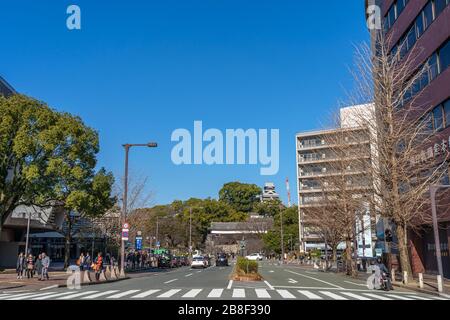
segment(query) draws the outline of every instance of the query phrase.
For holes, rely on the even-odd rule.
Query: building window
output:
[[[450,126],[450,99],[443,103],[444,107],[445,121],[445,123],[446,127]]]
[[[418,38],[423,34],[424,30],[423,19],[422,15],[419,15],[416,20],[415,24]]]
[[[439,72],[438,73],[438,69],[437,54],[435,53],[429,58],[428,62],[429,68],[429,82],[433,81],[437,76]]]
[[[423,11],[424,21],[424,28],[425,30],[430,26],[433,21],[433,8],[431,0],[426,6]]]
[[[439,50],[439,66],[440,72],[443,72],[450,64],[450,41],[446,41],[448,42]]]
[[[435,15],[436,17],[440,15],[440,14],[445,8],[448,5],[449,1],[450,0],[434,0],[435,6]]]
[[[435,131],[439,131],[443,129],[444,126],[443,121],[443,113],[442,106],[440,105],[434,109],[433,112],[433,117],[434,129]]]

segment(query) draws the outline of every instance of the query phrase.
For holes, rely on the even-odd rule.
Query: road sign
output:
[[[156,244],[156,245],[159,249],[160,245],[160,241],[157,241]]]
[[[377,248],[375,249],[376,255],[377,257],[381,257],[382,255],[383,250],[381,248]]]
[[[142,237],[139,237],[139,236],[135,238],[135,249],[138,250],[142,250]]]
[[[240,241],[240,246],[241,250],[245,249],[246,247],[246,242],[244,241]]]
[[[123,225],[123,229],[129,229],[129,224],[128,223],[124,223]]]
[[[123,229],[122,232],[122,241],[128,241],[129,237],[129,230],[127,229]]]

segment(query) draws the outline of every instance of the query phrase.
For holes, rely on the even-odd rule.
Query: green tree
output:
[[[292,247],[295,248],[295,243],[298,242],[298,208],[296,206],[288,208],[283,208],[283,231],[284,237],[283,241],[285,253],[286,252],[290,251],[291,244],[290,242],[292,239]],[[262,237],[266,248],[268,251],[273,252],[280,254],[281,252],[281,227],[280,210],[274,215],[274,224],[272,229]]]
[[[261,188],[254,184],[246,184],[238,182],[232,182],[224,185],[219,192],[219,200],[231,206],[235,210],[239,212],[243,212],[248,213],[252,211],[255,204],[259,201],[259,197],[262,192]]]
[[[279,213],[280,209],[280,208],[284,208],[284,207],[281,201],[277,199],[273,199],[273,200],[255,203],[254,207],[254,211],[259,214],[263,216],[269,217],[273,217]]]

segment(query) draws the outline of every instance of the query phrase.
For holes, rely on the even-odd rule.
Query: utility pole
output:
[[[191,257],[192,255],[192,207],[190,207],[189,212],[190,210],[189,217],[189,253]]]
[[[286,178],[286,185],[288,200],[288,206],[290,209],[291,205],[291,196],[290,189],[289,180],[290,179]]]
[[[281,253],[282,257],[281,261],[283,265],[284,263],[284,244],[283,223],[283,211],[281,205],[280,207],[280,226],[281,244]]]

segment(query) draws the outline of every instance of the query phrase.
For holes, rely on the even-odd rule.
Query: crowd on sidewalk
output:
[[[49,276],[48,272],[50,264],[50,259],[44,251],[36,257],[31,254],[27,256],[21,252],[18,256],[16,265],[17,279],[22,279],[25,277],[29,279],[33,278],[36,275],[39,281],[49,280]]]

